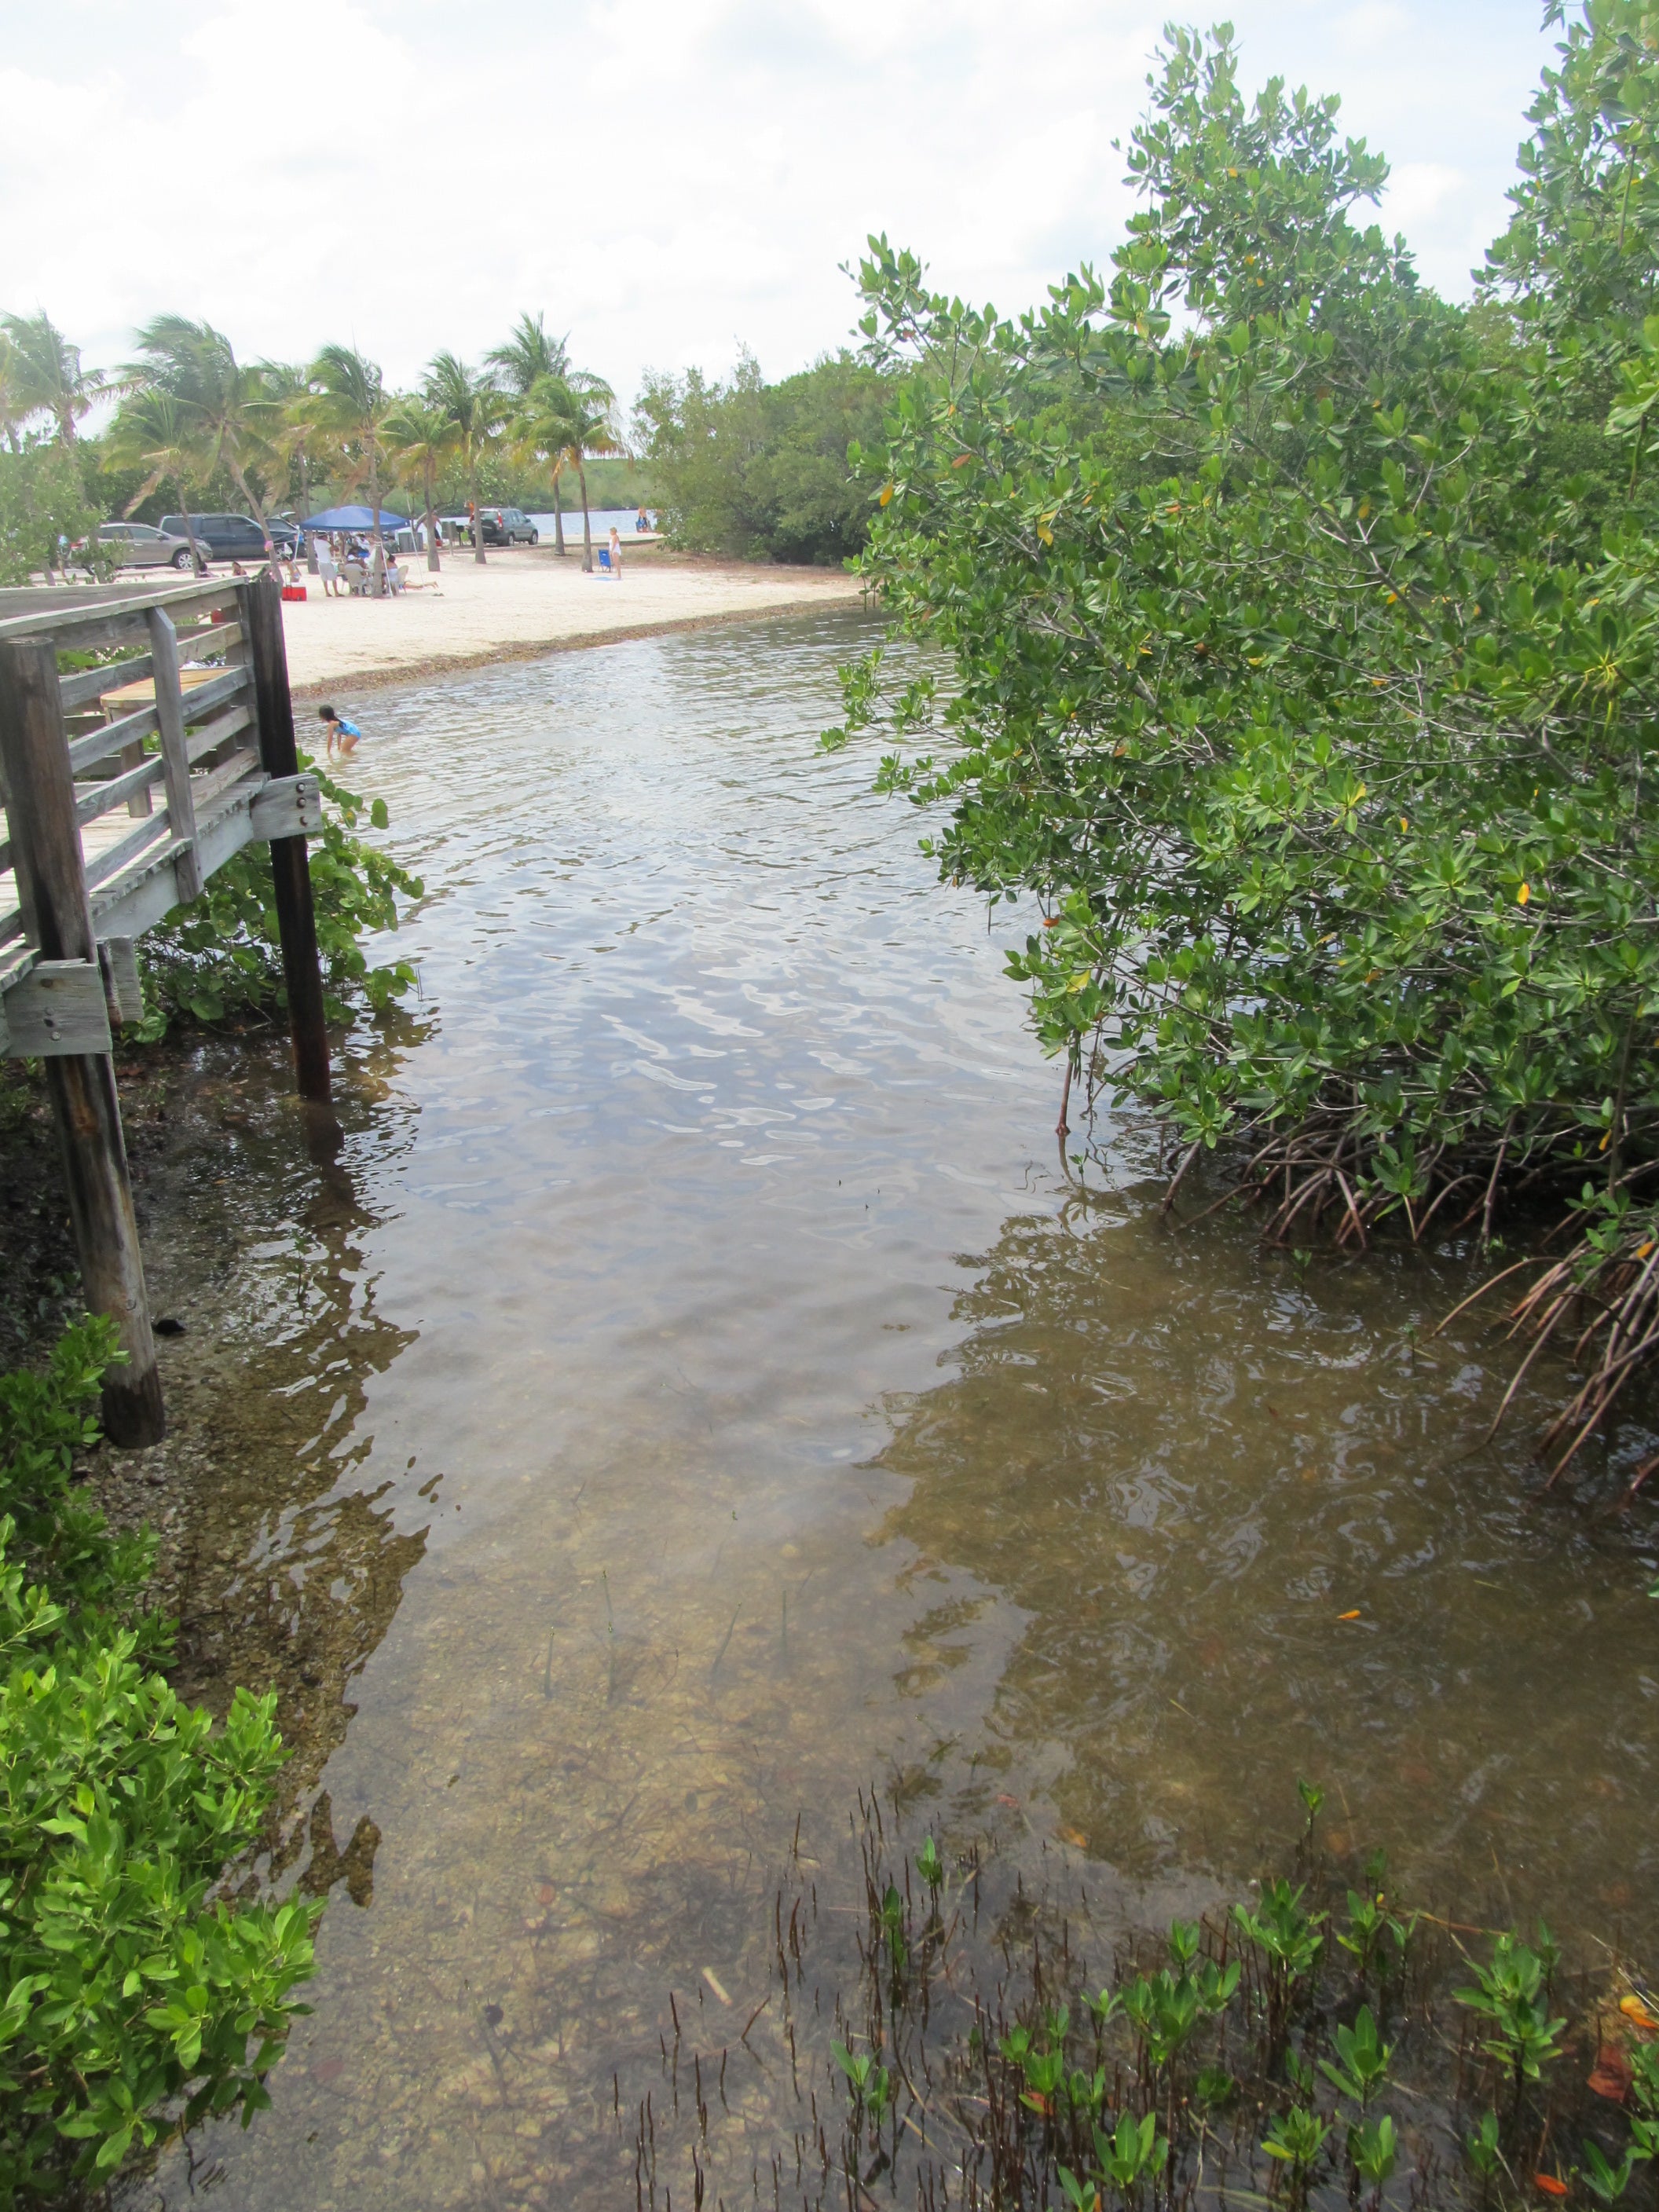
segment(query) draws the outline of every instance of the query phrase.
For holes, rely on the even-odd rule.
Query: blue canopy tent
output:
[[[370,507],[360,505],[349,505],[325,510],[305,519],[300,526],[306,532],[371,532],[374,526],[374,512]],[[380,511],[381,531],[410,528],[410,519],[382,506]]]

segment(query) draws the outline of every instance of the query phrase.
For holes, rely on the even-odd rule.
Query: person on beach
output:
[[[645,533],[649,528],[649,522],[646,507],[641,504],[638,510],[635,525],[636,533]]]
[[[335,555],[334,541],[328,536],[319,533],[316,539],[318,570],[326,596],[342,596],[340,571]]]
[[[355,750],[362,734],[359,726],[347,718],[339,715],[332,705],[324,705],[319,708],[319,717],[327,727],[326,757],[331,758],[337,743],[342,758],[349,757]]]
[[[617,527],[613,524],[611,528],[609,540],[609,550],[613,576],[619,580],[621,571],[621,541]]]

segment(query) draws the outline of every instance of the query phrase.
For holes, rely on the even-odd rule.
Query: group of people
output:
[[[314,538],[319,574],[325,596],[344,596],[358,581],[367,581],[374,595],[396,595],[406,588],[406,580],[394,550],[378,544],[372,547],[353,534],[317,533]]]

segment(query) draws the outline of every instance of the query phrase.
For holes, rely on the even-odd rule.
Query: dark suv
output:
[[[479,517],[485,544],[509,545],[519,543],[532,545],[538,544],[539,533],[531,518],[522,511],[513,507],[484,507],[480,510]]]
[[[189,517],[194,537],[205,558],[216,561],[264,559],[265,551],[266,534],[252,517],[235,514],[198,514]],[[161,526],[164,531],[183,537],[187,535],[185,516],[180,514],[163,516]]]

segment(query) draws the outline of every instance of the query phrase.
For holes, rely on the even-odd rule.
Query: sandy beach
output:
[[[548,549],[492,549],[483,568],[466,553],[445,553],[441,575],[430,577],[421,555],[404,558],[411,588],[386,600],[325,597],[317,578],[307,578],[308,598],[283,606],[290,680],[297,696],[313,699],[331,687],[362,685],[672,629],[857,599],[857,581],[839,570],[757,566],[675,557],[653,549],[625,552],[621,580],[583,573],[579,549],[562,560]]]

